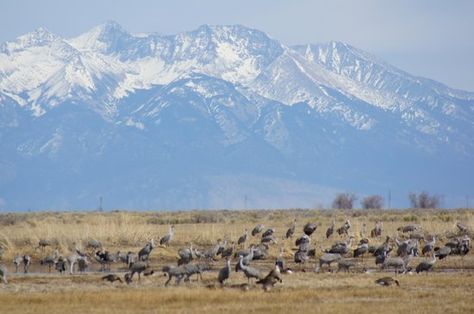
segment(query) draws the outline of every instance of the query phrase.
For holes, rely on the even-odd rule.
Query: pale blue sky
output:
[[[212,0],[190,1],[177,0],[161,1],[144,0],[136,1],[107,0],[103,1],[91,0],[71,1],[47,0],[41,1],[29,0],[1,0],[0,5],[0,42],[11,40],[38,27],[42,26],[63,37],[75,36],[107,20],[115,20],[131,32],[155,32],[170,34],[193,29],[202,24],[241,24],[259,29],[286,44],[316,43],[331,40],[345,41],[357,47],[375,54],[390,63],[413,74],[428,77],[445,83],[452,87],[474,91],[474,1],[442,0],[400,0],[396,1],[368,0],[347,1],[335,0],[321,1],[299,0],[286,1],[274,0],[244,0],[236,1]]]

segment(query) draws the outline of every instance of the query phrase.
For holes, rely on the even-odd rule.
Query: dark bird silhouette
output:
[[[262,284],[264,290],[267,290],[272,287],[278,282],[282,283],[282,278],[281,274],[280,269],[277,263],[275,263],[274,268],[270,271],[268,275],[264,277],[264,278],[257,281],[256,284]]]
[[[313,223],[308,223],[304,226],[303,231],[306,235],[310,236],[316,231],[317,227],[317,225]]]
[[[253,237],[254,236],[258,234],[263,231],[264,225],[262,224],[257,224],[259,225],[255,226],[251,233]]]
[[[418,273],[425,271],[430,271],[433,267],[436,261],[436,256],[433,254],[432,260],[427,261],[423,261],[417,265],[416,270],[417,274]]]
[[[447,246],[445,246],[441,248],[437,247],[434,250],[435,252],[435,256],[439,258],[441,260],[445,258],[449,255],[450,255],[452,250],[451,247]]]
[[[399,281],[394,279],[391,277],[385,277],[378,279],[374,282],[377,284],[384,286],[390,286],[394,284],[398,285],[396,286],[400,286],[400,285]]]
[[[106,280],[113,283],[115,281],[120,281],[118,282],[123,283],[122,279],[116,275],[114,274],[109,274],[107,275],[102,277],[102,280]]]

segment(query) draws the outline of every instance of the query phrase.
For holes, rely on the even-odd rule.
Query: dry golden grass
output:
[[[117,311],[124,313],[187,312],[273,312],[302,311],[313,313],[368,312],[382,310],[386,313],[408,311],[432,313],[448,312],[473,313],[474,309],[472,298],[474,290],[474,259],[472,253],[464,257],[450,256],[445,260],[437,262],[435,271],[429,274],[400,276],[401,287],[381,287],[374,284],[375,279],[389,274],[376,271],[371,258],[366,264],[374,270],[370,273],[298,273],[284,276],[284,283],[267,293],[255,287],[245,292],[231,286],[247,282],[241,273],[233,273],[226,289],[206,287],[215,283],[216,271],[205,273],[203,282],[193,282],[178,286],[164,287],[165,278],[159,274],[128,286],[101,282],[99,274],[65,276],[42,274],[10,276],[8,285],[0,285],[0,313],[107,313]],[[15,253],[32,254],[35,264],[42,253],[35,249],[40,239],[55,240],[61,253],[66,254],[89,239],[99,239],[109,251],[137,251],[151,238],[158,239],[168,232],[168,224],[175,224],[176,230],[172,245],[167,248],[157,247],[152,254],[152,268],[159,269],[163,264],[175,262],[177,250],[191,242],[196,246],[209,247],[219,238],[237,239],[244,231],[259,223],[275,228],[279,243],[271,247],[271,257],[277,256],[281,245],[289,262],[292,260],[294,240],[283,240],[282,236],[295,217],[297,221],[297,234],[301,233],[302,226],[307,222],[315,222],[320,226],[312,239],[316,247],[326,248],[339,237],[326,240],[324,234],[332,219],[336,218],[336,226],[341,225],[347,217],[352,223],[351,233],[359,240],[365,222],[367,237],[377,220],[385,222],[383,235],[402,236],[395,230],[400,226],[412,223],[421,225],[424,234],[437,234],[442,243],[457,231],[455,225],[459,220],[474,231],[474,212],[465,210],[447,211],[359,211],[339,212],[308,210],[283,210],[279,211],[201,211],[170,213],[142,212],[82,213],[36,213],[0,215],[0,245],[7,249],[2,260],[12,270],[11,259]],[[256,267],[267,271],[273,259],[255,263]],[[224,261],[217,261],[213,267],[214,271],[222,266]],[[314,261],[310,261],[307,270],[314,268]],[[453,272],[441,272],[442,269],[457,269]],[[376,239],[373,243],[380,243],[384,239]],[[413,265],[423,258],[416,258]],[[250,239],[255,244],[259,239]]]
[[[224,288],[209,289],[205,285],[213,280],[212,274],[206,274],[203,282],[193,282],[177,287],[163,288],[164,279],[160,277],[148,278],[139,283],[128,286],[117,284],[101,283],[98,275],[90,275],[58,278],[38,277],[21,280],[13,278],[11,284],[0,291],[0,313],[104,313],[116,312],[127,313],[139,313],[202,312],[211,313],[234,312],[270,312],[275,313],[291,311],[310,313],[336,313],[347,312],[356,313],[380,311],[387,313],[398,313],[408,311],[419,313],[472,313],[474,309],[472,298],[474,291],[474,276],[470,273],[434,273],[427,275],[411,275],[399,276],[401,287],[381,287],[373,283],[381,274],[330,274],[300,273],[284,276],[284,284],[266,292],[255,287],[246,292],[231,286],[232,282],[242,283],[241,274],[233,274],[232,281]]]

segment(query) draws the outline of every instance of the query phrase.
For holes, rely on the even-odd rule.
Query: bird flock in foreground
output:
[[[421,225],[404,225],[397,229],[397,236],[383,236],[383,223],[378,221],[370,232],[370,239],[365,236],[365,223],[359,235],[360,240],[356,242],[356,238],[351,232],[351,224],[348,219],[337,229],[335,219],[325,232],[326,239],[339,237],[329,248],[312,245],[314,235],[319,225],[312,223],[307,223],[303,226],[301,234],[295,238],[297,222],[295,218],[291,225],[283,235],[283,241],[295,242],[292,257],[294,269],[287,267],[290,261],[284,259],[284,246],[280,246],[280,253],[269,270],[265,272],[253,265],[255,260],[269,259],[269,248],[280,244],[274,228],[267,228],[262,224],[257,225],[249,232],[247,228],[236,241],[223,240],[219,239],[215,245],[205,248],[197,248],[192,244],[177,251],[177,264],[162,267],[161,273],[168,278],[164,284],[167,287],[174,278],[176,286],[183,281],[188,282],[194,274],[202,281],[202,273],[215,270],[217,274],[216,282],[207,287],[224,287],[233,273],[241,273],[247,282],[236,286],[246,290],[253,285],[261,285],[266,292],[279,283],[283,283],[283,275],[299,272],[307,272],[306,266],[312,258],[315,262],[314,272],[318,273],[324,271],[333,272],[332,265],[337,264],[337,271],[349,272],[358,266],[364,273],[369,271],[366,265],[366,258],[372,257],[381,271],[392,270],[397,274],[429,272],[433,270],[435,263],[452,255],[466,256],[471,248],[470,230],[462,223],[456,223],[456,229],[442,246],[437,246],[438,235],[430,235],[421,231]],[[46,249],[58,243],[44,239],[40,240],[36,249],[41,251],[40,265],[44,265],[50,273],[53,268],[62,274],[68,272],[72,274],[77,270],[80,274],[88,271],[90,264],[94,262],[100,266],[100,271],[109,273],[101,278],[104,281],[131,284],[136,273],[140,282],[142,276],[151,276],[159,273],[156,269],[152,269],[150,255],[159,247],[164,248],[169,247],[174,238],[175,228],[170,225],[168,233],[159,240],[159,246],[152,238],[137,252],[118,253],[113,254],[104,248],[100,241],[93,239],[86,241],[83,245],[85,249],[76,248],[72,254],[62,256],[57,248],[46,255]],[[16,254],[13,259],[15,273],[21,272],[28,273],[33,260],[32,256],[25,254]],[[400,281],[391,277],[382,277],[374,282],[383,286],[400,285]],[[122,262],[126,271],[122,276],[111,273],[111,264]],[[0,264],[0,281],[7,285],[7,268],[5,264]],[[421,255],[427,258],[414,267],[410,265],[413,257]],[[214,265],[220,260],[224,260],[224,267],[214,270]],[[5,250],[0,245],[0,261]],[[378,240],[377,246],[370,243]]]

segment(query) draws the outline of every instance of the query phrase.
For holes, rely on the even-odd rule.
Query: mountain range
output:
[[[442,196],[444,206],[461,207],[474,186],[474,93],[454,89],[430,79],[414,76],[391,65],[368,53],[342,42],[288,46],[257,30],[240,25],[222,26],[203,25],[195,30],[174,35],[132,34],[112,20],[74,38],[63,38],[41,28],[0,45],[0,208],[4,210],[53,209],[95,209],[100,197],[106,209],[279,208],[298,207],[309,208],[330,206],[335,194],[344,191],[355,192],[361,199],[364,195],[392,193],[391,207],[407,207],[409,192],[425,190]]]

